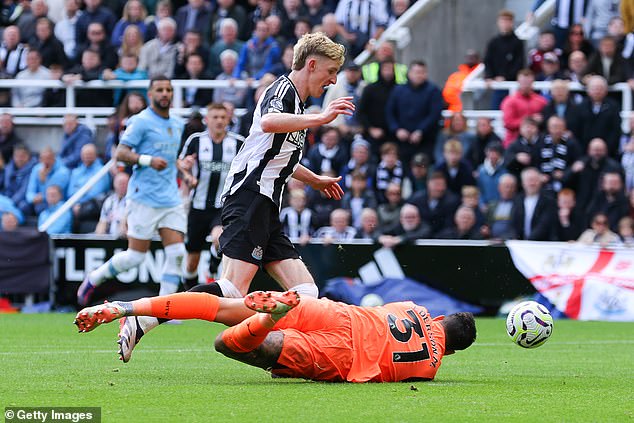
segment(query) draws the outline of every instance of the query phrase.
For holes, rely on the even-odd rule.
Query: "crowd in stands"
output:
[[[606,6],[615,2],[588,0],[587,16],[570,14],[566,27],[557,19],[553,28],[541,31],[536,47],[528,52],[514,33],[515,16],[509,11],[499,11],[498,32],[486,45],[467,50],[464,61],[442,87],[429,80],[427,63],[419,59],[406,64],[396,62],[393,43],[375,41],[410,5],[407,0],[297,0],[241,2],[233,0],[143,1],[66,0],[62,14],[42,0],[4,3],[0,66],[4,78],[79,80],[143,80],[160,73],[176,79],[259,80],[257,90],[236,87],[184,89],[184,102],[187,107],[204,107],[211,101],[249,110],[243,118],[233,117],[229,129],[247,136],[253,107],[268,83],[291,70],[293,43],[306,32],[320,30],[348,48],[349,55],[336,84],[328,89],[323,99],[308,99],[306,113],[313,113],[340,96],[352,96],[358,110],[351,116],[341,116],[328,126],[308,130],[302,164],[321,175],[343,175],[344,199],[332,200],[291,179],[280,216],[289,236],[301,243],[318,238],[328,243],[367,238],[390,248],[422,238],[484,240],[510,239],[597,242],[607,245],[634,244],[634,118],[629,132],[621,133],[620,103],[608,89],[611,84],[628,81],[634,88],[634,31],[634,24]],[[44,221],[109,160],[129,117],[148,106],[143,90],[117,89],[110,94],[80,90],[77,94],[77,106],[116,106],[118,111],[109,120],[105,152],[100,159],[93,133],[74,116],[64,117],[62,146],[58,152],[45,147],[37,158],[15,134],[11,114],[0,115],[0,210],[3,230]],[[50,228],[49,233],[90,232],[124,237],[127,170],[115,167]],[[460,93],[462,81],[479,63],[482,56],[487,81],[518,81],[516,93],[492,89],[491,108],[502,110],[505,133],[495,134],[491,119],[479,118],[472,129],[461,112]],[[64,91],[26,86],[0,92],[0,104],[17,107],[64,106]],[[192,114],[184,136],[204,129],[200,115]],[[367,48],[373,59],[362,67],[349,60]],[[551,90],[535,91],[533,81],[553,81]],[[570,92],[567,81],[584,83],[585,92]],[[445,108],[453,113],[445,122],[441,114]]]

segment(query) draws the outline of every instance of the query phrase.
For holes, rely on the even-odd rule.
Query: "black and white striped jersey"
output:
[[[196,154],[196,158],[192,173],[198,181],[197,186],[191,191],[191,207],[198,210],[203,210],[222,207],[222,189],[229,173],[231,164],[244,142],[244,137],[229,131],[221,143],[214,143],[210,137],[208,131],[191,134],[186,140],[179,156],[180,160],[189,155]]]
[[[239,152],[232,163],[230,173],[226,180],[223,194],[223,198],[234,193],[242,187],[262,194],[270,198],[280,208],[284,186],[294,172],[300,161],[306,134],[306,130],[289,133],[264,133],[261,126],[261,117],[268,113],[281,113],[304,114],[304,106],[292,81],[286,76],[281,76],[267,88],[260,98],[254,112],[252,125],[243,147]]]

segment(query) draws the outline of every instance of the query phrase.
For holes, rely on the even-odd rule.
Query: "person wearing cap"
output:
[[[600,40],[598,48],[588,60],[588,64],[584,73],[584,82],[587,83],[589,76],[598,75],[604,77],[607,81],[609,86],[617,83],[624,82],[628,79],[628,66],[626,61],[617,51],[617,44],[615,39],[611,36],[605,36]]]
[[[563,56],[563,51],[555,46],[556,42],[554,33],[550,30],[543,30],[539,36],[536,48],[531,49],[528,54],[528,66],[536,75],[543,71],[542,66],[545,53],[552,53],[556,55],[559,60]]]
[[[461,93],[464,79],[480,64],[480,58],[478,53],[472,49],[468,49],[465,54],[464,62],[458,65],[458,70],[450,75],[449,76],[442,91],[443,98],[447,104],[447,110],[454,112],[458,112],[462,111]]]
[[[542,71],[536,75],[535,80],[538,81],[547,81],[551,82],[560,79],[564,78],[563,71],[562,73],[559,59],[555,53],[551,52],[544,53],[542,64]],[[551,98],[550,89],[544,89],[540,91],[541,95],[548,100],[552,99]]]
[[[403,181],[402,188],[403,198],[407,199],[416,192],[425,191],[426,189],[426,184],[427,176],[429,171],[430,163],[429,157],[424,153],[416,153],[410,162],[409,174],[407,176]]]
[[[353,104],[358,104],[364,89],[367,84],[362,78],[361,70],[360,66],[353,62],[349,62],[345,67],[343,77],[338,77],[335,85],[328,88],[324,97],[323,108],[325,109],[329,103],[341,97],[352,97]],[[357,113],[354,113],[350,116],[339,115],[330,125],[338,128],[343,136],[353,135],[362,131],[357,117]]]
[[[501,176],[508,172],[505,166],[503,157],[504,151],[501,141],[493,141],[485,146],[485,160],[477,169],[477,185],[480,192],[480,204],[483,208],[490,203],[499,200],[499,196],[498,187]]]

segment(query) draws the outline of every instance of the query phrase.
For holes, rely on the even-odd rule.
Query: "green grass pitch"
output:
[[[553,336],[544,346],[534,350],[525,350],[513,344],[505,333],[503,319],[477,318],[478,340],[470,349],[445,358],[434,382],[379,384],[336,384],[272,378],[265,372],[225,358],[213,350],[213,339],[223,326],[204,322],[186,322],[181,325],[163,325],[142,340],[129,364],[117,361],[115,343],[118,324],[108,324],[89,334],[77,334],[70,314],[46,314],[42,315],[0,315],[0,406],[99,406],[105,422],[168,422],[275,421],[328,422],[332,421],[421,422],[428,418],[438,421],[597,421],[634,421],[634,323],[556,321]]]

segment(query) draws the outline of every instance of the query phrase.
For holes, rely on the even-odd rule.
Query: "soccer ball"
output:
[[[510,312],[507,317],[506,324],[507,333],[516,344],[525,348],[535,348],[544,344],[552,334],[553,328],[553,320],[547,308],[540,304],[534,301],[526,301],[516,305]]]

